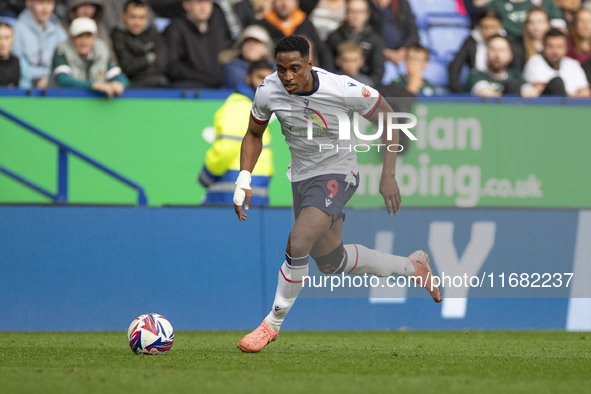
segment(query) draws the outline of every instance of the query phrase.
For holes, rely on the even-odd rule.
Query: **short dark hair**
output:
[[[12,30],[13,30],[12,24],[11,26],[10,24],[3,21],[0,21],[0,27],[6,27]]]
[[[345,52],[356,52],[362,55],[363,55],[363,50],[359,43],[358,43],[354,41],[349,41],[348,40],[341,42],[337,47],[337,54],[340,55]]]
[[[430,50],[422,45],[417,43],[418,44],[414,44],[408,47],[407,50],[414,50],[426,53],[428,59],[430,56]]]
[[[499,34],[495,34],[487,39],[487,46],[492,40],[496,39],[500,39],[504,40],[511,49],[512,49],[511,41],[505,36]]]
[[[481,20],[485,18],[491,18],[496,19],[501,22],[502,22],[502,17],[500,13],[494,9],[493,8],[489,8],[485,10],[478,14],[478,22],[479,24]]]
[[[257,70],[266,69],[274,70],[273,64],[268,60],[264,59],[256,61],[250,63],[248,70],[248,74],[250,74]]]
[[[298,51],[303,58],[310,56],[310,45],[306,39],[300,36],[292,35],[284,38],[279,41],[275,48],[275,58],[278,53],[291,52]]]
[[[124,5],[123,10],[126,11],[130,5],[134,5],[136,7],[144,7],[149,9],[150,8],[149,5],[146,0],[127,0]]]
[[[550,38],[558,37],[562,37],[567,40],[567,36],[560,30],[555,28],[551,28],[544,36],[544,37],[543,41],[545,45],[547,41]]]

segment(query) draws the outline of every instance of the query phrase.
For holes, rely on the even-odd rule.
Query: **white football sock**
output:
[[[343,245],[347,254],[346,258],[347,264],[343,272],[347,274],[359,275],[368,274],[372,274],[379,277],[384,277],[392,275],[409,276],[415,273],[414,267],[408,257],[398,256],[370,249],[362,245],[354,244]]]
[[[286,254],[286,259],[279,271],[278,278],[278,283],[275,298],[271,312],[267,315],[266,320],[267,324],[275,331],[279,329],[289,311],[299,294],[303,286],[303,276],[308,276],[308,256],[297,258],[292,258]]]

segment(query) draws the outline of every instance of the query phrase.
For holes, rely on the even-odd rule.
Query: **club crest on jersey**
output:
[[[362,87],[362,93],[363,97],[367,98],[371,96],[371,92],[365,87]]]

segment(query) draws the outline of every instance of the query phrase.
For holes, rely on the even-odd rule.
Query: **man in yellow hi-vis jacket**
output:
[[[245,128],[249,121],[253,98],[257,87],[263,82],[264,78],[274,71],[271,63],[267,61],[259,61],[251,63],[244,83],[238,86],[235,93],[230,96],[216,113],[214,117],[214,123],[216,135],[215,140],[206,154],[203,168],[198,179],[199,183],[208,189],[203,201],[204,204],[233,204],[233,198],[236,180],[240,171],[240,151]],[[252,205],[267,205],[269,200],[268,195],[268,187],[270,178],[273,173],[272,153],[270,148],[271,138],[270,133],[266,132],[263,141],[263,149],[252,175]]]

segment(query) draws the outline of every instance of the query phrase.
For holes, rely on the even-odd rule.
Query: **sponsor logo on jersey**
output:
[[[352,87],[357,86],[357,85],[351,82],[348,82],[347,85],[348,87]]]
[[[371,92],[365,87],[362,87],[362,93],[363,97],[367,98],[371,96]]]
[[[304,118],[308,120],[312,120],[316,122],[320,128],[320,132],[319,130],[320,135],[325,135],[328,131],[328,127],[326,121],[322,115],[317,111],[311,108],[305,108],[304,111]]]

